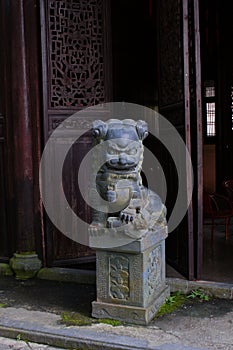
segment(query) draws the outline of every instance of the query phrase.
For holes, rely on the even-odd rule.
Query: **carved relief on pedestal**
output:
[[[147,266],[148,266],[147,273],[147,284],[146,289],[148,296],[148,297],[153,296],[154,292],[158,285],[160,285],[161,281],[161,264],[162,252],[161,247],[160,245],[150,252],[148,259]]]
[[[130,293],[129,284],[129,259],[123,256],[117,255],[119,256],[110,256],[109,261],[110,272],[109,275],[109,289],[110,297],[113,299],[125,299],[129,298]]]

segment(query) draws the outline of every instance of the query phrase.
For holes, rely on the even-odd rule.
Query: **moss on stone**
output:
[[[9,264],[4,263],[0,263],[0,276],[12,276],[13,274],[13,273],[12,269],[11,269]]]
[[[183,294],[179,292],[173,293],[172,293],[170,297],[166,298],[165,302],[161,307],[157,313],[155,317],[156,318],[165,314],[171,313],[172,312],[180,307],[184,304],[186,303],[190,303],[193,299],[203,302],[208,301],[210,300],[210,296],[206,294],[203,290],[199,289],[195,290],[193,290],[188,294]]]
[[[42,279],[51,280],[55,280],[59,282],[63,282],[63,278],[59,279],[59,274],[56,273],[57,268],[50,268],[44,267],[40,269],[37,275],[37,278]]]
[[[95,319],[76,312],[63,312],[61,316],[61,323],[66,325],[67,326],[84,326],[91,325],[94,323],[101,323],[108,324],[114,326],[119,326],[123,324],[120,321],[112,319]]]
[[[108,324],[114,326],[119,326],[123,324],[120,322],[120,321],[112,319],[98,319],[97,322],[100,323]]]
[[[21,253],[14,253],[13,257],[10,260],[10,266],[13,271],[14,271],[16,278],[16,279],[25,280],[35,277],[37,273],[41,267],[41,262],[37,255],[31,252],[25,252]]]
[[[172,312],[184,304],[187,300],[187,296],[178,292],[177,293],[171,294],[171,296],[167,298],[166,298],[165,302],[160,308],[155,316],[156,318],[165,314],[171,313]]]
[[[91,318],[83,315],[79,313],[71,312],[63,312],[61,316],[61,323],[66,325],[67,326],[82,326],[91,325],[92,323],[92,322]]]
[[[17,250],[16,255],[24,256],[23,255],[29,256],[27,255],[37,255],[36,252],[37,251],[22,251],[24,252],[20,251],[18,251]]]

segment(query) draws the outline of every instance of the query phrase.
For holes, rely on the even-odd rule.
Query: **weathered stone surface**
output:
[[[105,249],[106,250],[110,250],[112,249],[107,247],[111,247],[111,242],[113,243],[114,251],[118,251],[127,253],[139,253],[144,251],[147,249],[152,247],[160,242],[166,238],[168,234],[167,231],[167,226],[159,228],[153,230],[147,231],[143,237],[136,240],[133,240],[130,238],[127,243],[124,233],[120,232],[119,230],[115,232],[115,236],[113,238],[113,231],[106,231],[105,236],[99,235],[94,236],[90,237],[90,242],[92,243],[92,247],[105,248],[101,245],[103,245],[103,239],[107,246]],[[120,245],[121,239],[124,244]],[[114,244],[115,242],[119,243],[115,246]],[[100,229],[99,232],[100,234]]]
[[[92,303],[92,316],[97,317],[105,317],[138,324],[148,324],[154,316],[169,294],[169,288],[166,284],[165,277],[165,240],[167,236],[166,215],[166,209],[158,195],[143,186],[140,172],[143,159],[143,148],[142,141],[148,134],[147,125],[144,121],[122,120],[111,119],[107,122],[98,121],[94,122],[93,131],[96,141],[93,164],[93,178],[91,182],[91,191],[92,205],[94,206],[93,219],[89,229],[90,238],[90,246],[96,249],[97,263],[97,302]]]
[[[89,228],[90,242],[90,247],[100,248],[117,245],[115,241],[120,240],[118,246],[121,245],[121,240],[125,237],[126,241],[122,244],[127,244],[127,237],[135,240],[140,238],[150,231],[166,226],[166,209],[158,195],[147,188],[143,186],[140,172],[143,159],[143,146],[142,141],[148,134],[148,130],[146,122],[127,119],[123,120],[112,119],[107,122],[95,121],[93,127],[93,132],[96,142],[93,163],[93,176],[91,180],[91,187],[90,194],[93,211],[92,216],[93,220]],[[111,241],[105,244],[104,240],[108,240],[111,236],[112,244],[111,246]]]
[[[83,300],[82,294],[88,295],[93,289],[79,288],[70,283],[66,285],[60,283],[58,288],[54,289],[54,282],[47,282],[40,280],[36,280],[20,283],[10,277],[2,278],[0,282],[0,292],[1,300],[7,305],[11,305],[13,300],[14,307],[0,307],[0,335],[9,336],[15,339],[20,334],[22,339],[33,341],[69,349],[84,349],[107,350],[120,349],[131,350],[139,349],[150,350],[192,350],[196,349],[227,350],[233,350],[233,336],[232,328],[233,310],[233,304],[231,300],[212,299],[203,303],[189,299],[189,303],[174,312],[152,320],[150,326],[122,325],[115,327],[111,325],[97,322],[91,326],[67,327],[60,323],[61,311],[59,299],[64,299],[62,310],[77,312],[83,312],[81,304],[76,300]],[[68,299],[74,294],[73,307]],[[21,299],[24,294],[27,304]],[[7,289],[7,300],[3,297]],[[46,302],[52,298],[53,302]],[[5,346],[2,350],[9,349]],[[29,346],[25,344],[25,350]],[[64,295],[64,286],[66,291]]]
[[[95,284],[96,282],[96,275],[95,271],[89,270],[85,270],[77,269],[65,268],[54,267],[50,268],[41,268],[37,275],[37,278],[46,280],[50,280],[64,282],[71,282],[83,284]]]
[[[10,266],[15,273],[17,279],[25,280],[34,277],[40,269],[42,265],[41,261],[39,259],[37,254],[33,253],[15,253],[13,257],[10,260]]]
[[[98,301],[108,302],[116,304],[131,305],[146,307],[158,296],[165,287],[166,283],[165,276],[165,249],[164,240],[140,253],[131,252],[130,254],[128,248],[126,254],[124,251],[124,246],[121,253],[119,246],[117,251],[97,250],[96,254],[97,258],[97,295]],[[134,241],[131,245],[134,246]]]
[[[152,303],[146,307],[140,307],[128,305],[123,305],[123,303],[119,304],[114,304],[102,302],[92,302],[92,316],[98,318],[109,318],[131,323],[137,324],[146,325],[153,319],[155,315],[170,293],[169,287],[165,286],[163,290],[156,297]]]
[[[167,278],[166,280],[168,285],[170,286],[171,292],[174,292],[179,291],[185,294],[186,294],[196,289],[201,289],[211,296],[218,298],[225,299],[233,299],[233,291],[232,284],[214,282],[210,281],[189,281],[184,279],[176,278]]]

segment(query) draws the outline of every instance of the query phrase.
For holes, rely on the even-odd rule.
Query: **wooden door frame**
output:
[[[196,83],[196,102],[197,136],[197,170],[196,168],[197,176],[197,242],[196,273],[196,278],[200,279],[202,274],[203,256],[203,124],[202,107],[201,70],[200,33],[200,17],[199,0],[194,0],[194,26],[195,48],[195,61]]]
[[[163,4],[161,16],[165,16],[165,20],[157,18],[158,23],[163,26],[165,22],[165,34],[163,38],[163,28],[158,29],[159,40],[161,40],[159,33],[162,32],[162,40],[167,38],[166,33],[169,32],[167,24],[171,21],[171,25],[180,25],[180,31],[177,31],[177,39],[181,44],[180,51],[174,49],[174,54],[180,55],[179,68],[183,69],[182,73],[172,74],[170,78],[166,69],[162,72],[162,77],[165,78],[160,89],[160,100],[159,106],[162,113],[168,114],[168,118],[177,128],[181,127],[184,132],[184,141],[192,159],[194,169],[186,168],[187,176],[186,188],[188,193],[192,188],[192,183],[194,180],[194,190],[192,199],[186,215],[186,222],[184,228],[178,227],[177,235],[180,229],[185,230],[185,245],[187,252],[186,256],[182,257],[186,253],[175,237],[173,243],[178,250],[176,254],[172,253],[170,259],[174,267],[179,269],[188,279],[192,280],[201,276],[202,260],[202,250],[203,212],[202,208],[203,186],[203,176],[202,171],[203,167],[202,150],[203,152],[202,137],[202,122],[201,83],[200,39],[199,18],[199,0],[178,0],[171,7],[166,10],[166,3],[160,2]],[[176,89],[181,89],[181,78],[182,82],[183,95],[178,93],[171,99],[171,91],[174,91],[174,83],[172,87],[173,90],[169,90],[170,95],[164,99],[162,94],[166,94],[167,88],[163,86],[167,80],[176,78],[180,79]],[[167,64],[172,64],[172,61],[162,56],[159,51],[159,68]],[[178,24],[171,11],[170,8],[180,10]],[[177,111],[179,113],[183,113],[183,119],[176,120]],[[171,18],[166,19],[166,15],[171,16]],[[183,111],[179,112],[179,108]],[[168,41],[170,37],[168,34]]]
[[[188,0],[183,0],[183,35],[184,69],[184,88],[185,110],[186,136],[186,147],[191,155],[192,150],[191,148],[196,146],[196,166],[194,169],[194,176],[196,176],[196,185],[194,188],[197,198],[195,211],[196,215],[194,215],[193,205],[192,200],[188,209],[189,250],[189,279],[201,279],[203,259],[203,128],[202,105],[201,74],[201,64],[200,41],[199,0],[193,0],[194,30],[195,60],[195,99],[196,109],[195,113],[196,119],[196,136],[195,134],[196,144],[191,139],[191,133],[190,110],[191,106],[190,95],[190,89],[189,50],[189,39],[188,16]],[[187,169],[187,190],[189,191],[192,185],[192,178],[191,169]],[[194,236],[194,227],[196,231]]]
[[[188,0],[182,0],[182,6],[183,12],[182,16],[183,22],[183,47],[184,69],[183,73],[184,79],[184,103],[185,125],[185,141],[187,149],[191,156],[191,131],[190,108],[191,104],[190,95],[190,78],[189,55],[190,55],[189,48],[189,32],[188,23],[189,19],[188,8]],[[191,200],[187,213],[188,217],[188,261],[189,264],[188,269],[189,274],[188,278],[192,280],[194,277],[194,254],[193,221],[193,204]],[[187,164],[190,164],[188,162],[186,163],[187,181],[187,193],[191,193],[189,192],[192,191],[192,170]]]

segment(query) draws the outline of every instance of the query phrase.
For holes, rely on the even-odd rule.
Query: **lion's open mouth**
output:
[[[106,163],[105,164],[105,165],[108,169],[113,170],[116,172],[123,172],[121,171],[128,172],[134,172],[136,170],[136,166],[138,165],[126,164],[122,165],[118,164],[109,164],[108,162]]]

